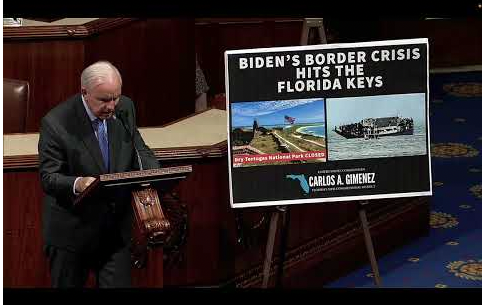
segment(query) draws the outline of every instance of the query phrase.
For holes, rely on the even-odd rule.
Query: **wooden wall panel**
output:
[[[297,20],[275,21],[273,27],[274,25],[274,47],[295,46],[300,45],[301,36],[303,25],[303,21],[300,19]]]
[[[204,19],[196,21],[195,34],[196,50],[200,64],[210,88],[209,93],[211,95],[225,92],[224,53],[227,50],[254,48],[273,47],[288,46],[299,45],[303,23],[302,19],[298,19],[284,20],[280,18],[276,19],[242,20],[230,20],[212,19]]]
[[[232,274],[234,267],[232,250],[234,246],[234,226],[232,214],[229,218],[230,209],[228,197],[227,157],[196,160],[186,160],[187,164],[193,165],[193,172],[184,180],[180,182],[178,191],[182,199],[188,206],[188,242],[185,246],[183,261],[177,264],[165,266],[165,286],[187,285],[191,286],[198,285],[217,285],[222,278]]]
[[[30,85],[30,97],[26,130],[28,132],[35,132],[39,130],[40,120],[48,111],[60,102],[80,91],[80,74],[83,68],[84,52],[84,44],[82,40],[59,40],[53,39],[42,41],[13,41],[4,39],[4,77],[29,81]]]
[[[146,66],[143,60],[147,58],[147,52],[145,46],[147,40],[146,33],[146,23],[141,21],[137,21],[128,24],[120,28],[111,29],[92,36],[86,43],[85,67],[99,60],[107,60],[113,63],[119,70],[123,79],[122,94],[126,95],[132,98],[137,106],[143,103],[148,95],[148,91],[145,85],[138,86],[136,82],[142,80],[147,73]],[[138,117],[139,121],[142,118]]]
[[[123,93],[134,99],[138,112],[138,125],[142,127],[151,126],[158,126],[186,116],[194,112],[195,86],[194,19],[147,19],[119,20],[112,18],[103,18],[86,27],[77,27],[70,37],[68,33],[73,29],[58,27],[27,27],[9,30],[4,39],[4,77],[29,81],[31,93],[27,121],[27,132],[38,132],[40,119],[53,107],[74,94],[80,92],[80,73],[87,65],[99,60],[108,60],[117,65],[124,79]]]
[[[42,203],[43,194],[40,185],[40,180],[37,170],[33,171],[4,172],[3,177],[3,250],[3,277],[4,287],[49,287],[50,283],[47,260],[42,250],[43,243],[41,231]]]
[[[121,27],[103,31],[93,37],[87,42],[86,53],[86,65],[102,59],[108,60],[118,67],[123,77],[123,93],[135,100],[139,126],[158,126],[186,116],[194,112],[194,95],[195,65],[193,35],[193,28],[194,24],[192,19],[141,19]]]

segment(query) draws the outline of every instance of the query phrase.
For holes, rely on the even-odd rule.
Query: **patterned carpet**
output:
[[[378,258],[382,287],[396,288],[401,287],[415,288],[482,287],[482,71],[430,74],[430,124],[433,190],[434,194],[431,201],[430,233],[427,237],[421,238],[383,257]],[[375,287],[370,265],[367,263],[364,267],[325,286],[327,287]]]

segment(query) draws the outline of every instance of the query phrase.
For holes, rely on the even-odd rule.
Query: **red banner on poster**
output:
[[[279,162],[300,161],[316,159],[326,159],[326,150],[321,151],[295,152],[286,153],[266,154],[241,154],[233,156],[234,166],[239,166],[243,164],[252,163],[268,163]]]

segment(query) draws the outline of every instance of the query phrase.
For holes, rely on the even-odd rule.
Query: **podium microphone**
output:
[[[119,110],[116,115],[116,116],[121,122],[124,128],[128,133],[131,137],[131,139],[132,145],[136,153],[137,159],[139,164],[140,170],[143,170],[143,167],[141,158],[138,150],[135,144],[134,139],[134,132],[128,128],[126,122],[126,117],[124,116],[128,115],[122,110]]]

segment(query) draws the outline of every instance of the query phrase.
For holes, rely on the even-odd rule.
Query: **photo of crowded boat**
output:
[[[330,98],[326,100],[328,161],[411,156],[428,154],[428,144],[426,109],[426,95],[422,93],[388,95]]]
[[[384,136],[413,135],[414,127],[413,118],[404,118],[400,116],[395,117],[365,118],[358,122],[354,123],[337,126],[334,127],[334,131],[340,135],[348,139],[354,138],[377,139]]]

